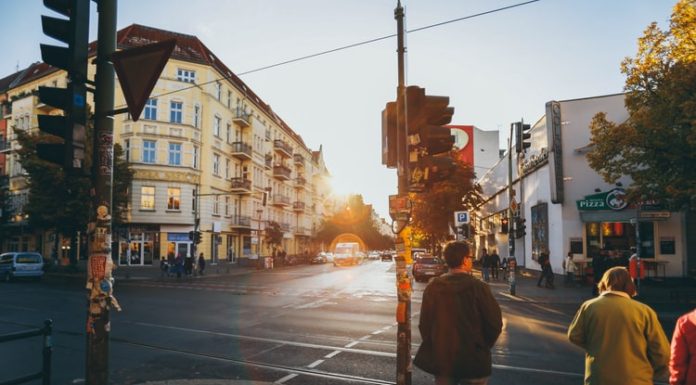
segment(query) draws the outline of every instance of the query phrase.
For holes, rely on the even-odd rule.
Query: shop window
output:
[[[654,230],[654,226],[653,222],[639,222],[640,250],[640,254],[641,258],[655,258]]]

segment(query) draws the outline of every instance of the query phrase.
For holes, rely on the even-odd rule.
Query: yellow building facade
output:
[[[138,25],[132,25],[118,32],[118,49],[125,49],[172,38],[177,38],[177,45],[152,92],[138,121],[125,114],[114,116],[114,140],[124,148],[126,158],[134,172],[127,226],[114,230],[118,263],[124,265],[151,265],[160,259],[191,255],[195,249],[189,233],[197,229],[201,232],[201,242],[194,251],[213,261],[254,262],[258,256],[272,256],[264,231],[271,221],[278,223],[283,233],[282,242],[275,248],[284,250],[289,256],[314,251],[311,239],[326,214],[329,176],[321,151],[314,151],[244,83],[195,37]],[[36,113],[42,113],[36,96],[16,100],[12,106],[14,125],[28,115],[27,129],[37,129]],[[46,75],[8,91],[8,95],[30,92],[40,85],[49,85],[56,78],[60,87],[66,75],[61,71],[47,71]],[[21,175],[21,168],[9,155],[7,170]],[[125,99],[117,84],[116,108],[125,106]],[[18,195],[24,188],[17,179],[11,190]]]

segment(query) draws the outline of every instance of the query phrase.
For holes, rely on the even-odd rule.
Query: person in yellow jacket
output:
[[[654,311],[650,307],[631,298],[637,293],[626,267],[615,267],[606,271],[598,285],[600,295],[582,304],[568,330],[568,339],[586,351],[585,362],[585,385],[592,385],[644,385],[652,385],[654,378],[667,380],[670,345]]]

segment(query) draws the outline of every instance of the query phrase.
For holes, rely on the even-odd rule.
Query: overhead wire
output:
[[[371,39],[315,53],[249,70],[235,74],[238,77],[301,61],[356,47],[373,43],[391,38],[397,36],[397,34],[391,34]],[[413,33],[457,22],[487,15],[531,4],[542,0],[531,0],[523,2],[462,17],[441,22],[409,30],[405,33]],[[232,76],[223,76],[223,77],[202,83],[198,83],[191,86],[167,92],[150,97],[156,98],[199,87],[225,80],[229,80]]]

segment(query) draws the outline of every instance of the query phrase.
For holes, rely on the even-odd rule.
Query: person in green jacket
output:
[[[598,285],[599,296],[583,303],[574,318],[568,330],[569,340],[586,351],[585,366],[585,385],[623,385],[627,384],[638,385],[653,385],[653,378],[667,380],[670,346],[655,312],[650,307],[631,298],[637,292],[626,267],[615,267],[606,271]]]

